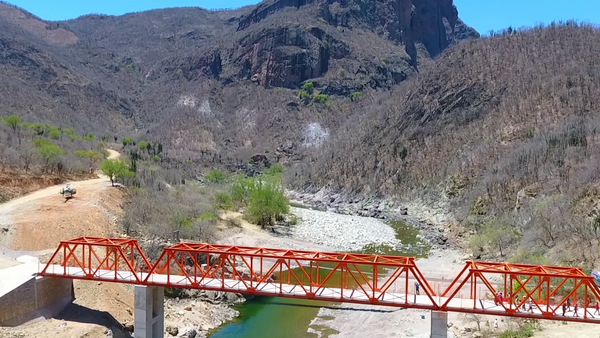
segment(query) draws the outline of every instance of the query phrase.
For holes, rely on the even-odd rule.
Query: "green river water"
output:
[[[320,301],[272,297],[255,297],[237,306],[236,309],[240,312],[240,316],[233,321],[223,326],[208,336],[212,338],[227,338],[231,337],[240,338],[294,338],[317,337],[317,333],[307,333],[308,327],[321,333],[321,337],[325,338],[332,334],[338,333],[335,330],[321,326],[311,326],[310,322],[317,316],[320,307],[335,307],[339,303],[327,303]],[[418,230],[401,221],[387,222],[396,232],[396,238],[402,241],[402,247],[396,248],[385,245],[367,245],[360,253],[393,255],[404,256],[426,257],[430,248],[417,238]],[[342,274],[336,271],[330,280],[332,285],[342,283]],[[320,276],[325,276],[331,271],[326,264],[320,266],[319,272]],[[357,283],[352,278],[347,281],[349,288]],[[280,277],[287,278],[285,270]],[[383,274],[384,270],[379,270],[378,274]],[[367,270],[367,276],[371,275]],[[365,271],[362,267],[360,271]],[[327,320],[332,318],[322,318]]]

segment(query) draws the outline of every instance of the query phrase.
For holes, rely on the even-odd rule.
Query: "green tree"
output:
[[[38,136],[42,136],[44,134],[45,130],[45,125],[40,123],[34,123],[36,124],[32,124],[32,130],[34,134]]]
[[[92,167],[94,163],[98,162],[101,158],[101,154],[93,150],[79,150],[73,152],[74,155],[80,158],[88,161],[89,167]]]
[[[142,150],[146,150],[148,153],[149,155],[151,147],[151,146],[148,142],[144,141],[140,141],[138,144],[139,149]]]
[[[227,178],[227,174],[221,171],[217,170],[212,170],[212,171],[206,174],[205,177],[206,180],[211,183],[224,183]]]
[[[123,146],[133,145],[134,143],[133,139],[131,138],[126,138],[122,139],[122,142]]]
[[[63,133],[67,135],[67,138],[72,141],[76,140],[76,139],[80,138],[79,136],[75,134],[74,130],[70,128],[65,128],[67,129],[63,129]]]
[[[118,177],[119,178],[131,177],[134,174],[128,170],[127,165],[123,161],[107,159],[103,161],[99,164],[99,168],[104,175],[108,176],[111,181],[111,185],[114,186],[114,183]]]
[[[97,152],[93,150],[77,150],[79,151],[74,151],[73,154],[81,158],[95,158],[99,159],[99,156]]]
[[[304,83],[302,87],[302,90],[306,91],[308,94],[312,94],[314,89],[314,85],[313,82],[309,82],[311,81]]]
[[[42,139],[36,139],[33,143],[37,151],[39,156],[44,160],[44,164],[45,168],[49,168],[50,164],[57,162],[60,158],[65,152],[57,145],[48,140]]]
[[[299,99],[305,101],[307,101],[309,97],[309,93],[304,90],[300,90],[298,94]]]
[[[328,97],[326,94],[316,93],[314,94],[313,95],[313,100],[318,103],[326,103],[328,99]]]
[[[242,175],[237,175],[233,182],[231,189],[231,194],[234,201],[242,205],[246,205],[249,197],[251,193],[254,189],[255,183],[255,178],[247,178]]]
[[[14,134],[16,134],[17,131],[22,122],[20,118],[19,117],[15,115],[13,115],[6,117],[4,120],[4,124],[11,128],[12,129]]]
[[[218,209],[227,210],[232,209],[233,205],[232,199],[230,195],[225,193],[217,193],[215,196],[214,206]]]
[[[249,197],[247,213],[251,221],[260,225],[264,228],[265,226],[274,224],[274,220],[278,219],[283,215],[289,213],[289,206],[288,201],[284,194],[282,187],[274,183],[267,180],[258,180],[254,188]]]
[[[175,213],[174,218],[174,222],[179,230],[180,230],[185,227],[186,228],[191,227],[191,221],[189,217],[188,217],[183,213],[179,211]]]
[[[92,141],[96,138],[95,137],[94,133],[90,132],[88,134],[82,137],[83,140],[88,141]]]
[[[59,129],[60,128],[55,127],[51,127],[48,132],[48,137],[52,139],[57,140],[61,137],[62,133]]]

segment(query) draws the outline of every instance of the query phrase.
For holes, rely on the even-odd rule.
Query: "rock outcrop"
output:
[[[388,88],[404,80],[419,67],[419,58],[434,58],[450,45],[464,39],[479,36],[477,32],[465,25],[458,17],[458,11],[451,0],[394,0],[378,1],[346,0],[342,1],[324,0],[273,0],[260,3],[251,11],[237,18],[230,18],[229,23],[237,21],[237,31],[212,46],[202,46],[182,61],[165,61],[164,73],[174,74],[178,73],[189,80],[205,77],[220,80],[225,84],[248,81],[267,88],[274,87],[297,88],[307,80],[318,81],[321,93],[347,96],[367,88]]]
[[[276,0],[261,3],[248,15],[239,20],[238,31],[247,29],[279,11],[289,8],[295,8],[299,11],[302,6],[317,6],[317,13],[330,25],[334,27],[343,27],[352,29],[366,26],[379,34],[396,43],[403,44],[414,68],[417,66],[418,48],[417,44],[423,44],[430,57],[435,57],[451,44],[463,39],[480,36],[477,32],[465,25],[458,17],[458,12],[452,0],[406,0],[374,1],[351,0],[347,1]],[[301,45],[291,44],[302,49],[306,47],[305,43]],[[315,58],[323,61],[324,54],[320,53],[320,58]]]
[[[280,26],[273,28],[267,28],[258,30],[246,36],[239,41],[239,46],[234,53],[232,62],[240,68],[239,75],[243,78],[252,79],[262,85],[272,87],[287,87],[294,86],[308,79],[319,77],[327,72],[330,55],[329,50],[324,43],[304,28],[299,26]]]

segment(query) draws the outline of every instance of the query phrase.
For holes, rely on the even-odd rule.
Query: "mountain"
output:
[[[178,8],[155,10],[121,16],[89,15],[63,22],[47,22],[5,3],[0,4],[0,41],[4,57],[0,59],[0,95],[6,98],[0,107],[0,115],[17,114],[30,120],[67,122],[83,132],[91,131],[116,136],[136,136],[166,143],[171,158],[200,158],[204,161],[244,159],[256,152],[277,152],[276,156],[293,160],[302,158],[308,151],[313,128],[318,134],[332,132],[345,120],[355,98],[376,91],[390,89],[427,65],[447,47],[469,37],[478,37],[477,32],[462,23],[451,0],[402,1],[339,1],[269,0],[256,5],[229,11],[209,11],[199,8]],[[300,101],[298,89],[308,81],[315,89]]]
[[[461,235],[470,238],[475,255],[503,256],[507,247],[513,247],[516,261],[561,262],[591,266],[599,260],[600,226],[600,137],[600,62],[596,56],[600,51],[600,31],[594,26],[568,22],[518,31],[510,29],[499,35],[468,41],[444,52],[433,65],[392,90],[386,98],[380,98],[364,109],[370,113],[352,117],[300,173],[299,186],[328,187],[333,191],[351,196],[359,194],[393,196],[418,197],[436,204],[442,203],[461,222]]]
[[[258,152],[287,166],[289,182],[300,190],[323,189],[350,200],[359,195],[371,197],[391,196],[434,203],[451,212],[458,224],[453,235],[465,240],[477,258],[503,258],[510,251],[515,261],[593,265],[600,260],[600,210],[599,135],[600,31],[593,26],[569,22],[516,30],[511,28],[484,39],[460,20],[451,0],[278,0],[268,0],[256,5],[229,11],[208,11],[198,8],[163,9],[120,16],[89,15],[63,22],[47,22],[12,6],[0,3],[0,115],[17,114],[25,119],[73,126],[80,131],[163,143],[162,166],[180,168],[190,176],[214,166],[240,167]]]
[[[0,115],[17,114],[21,116],[41,121],[66,122],[73,125],[78,125],[87,130],[103,125],[105,129],[128,130],[132,125],[127,119],[132,116],[132,108],[113,88],[103,86],[101,78],[93,68],[87,66],[92,62],[108,56],[81,41],[74,33],[60,28],[53,29],[46,23],[23,11],[5,4],[0,4],[0,50],[2,54],[0,58],[0,90],[2,101],[0,108]],[[81,48],[72,48],[77,45]]]

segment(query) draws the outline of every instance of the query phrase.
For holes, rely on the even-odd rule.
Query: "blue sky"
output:
[[[578,21],[586,21],[600,25],[600,0],[453,0],[459,11],[459,17],[466,23],[484,34],[491,30],[500,30],[509,26],[516,28],[524,26],[533,26],[539,23],[549,23],[553,21],[574,19]]]
[[[567,20],[572,19],[600,24],[600,0],[453,0],[459,11],[459,16],[469,25],[477,29],[480,33],[485,34],[490,30],[498,30],[511,26],[518,28],[522,26],[533,26],[538,23],[548,23],[554,20]],[[27,10],[40,17],[47,20],[62,20],[74,18],[84,14],[97,13],[116,15],[158,8],[172,7],[197,6],[210,9],[221,8],[235,8],[250,4],[256,4],[258,0],[223,0],[217,1],[183,0],[23,0],[9,0],[9,2]]]

